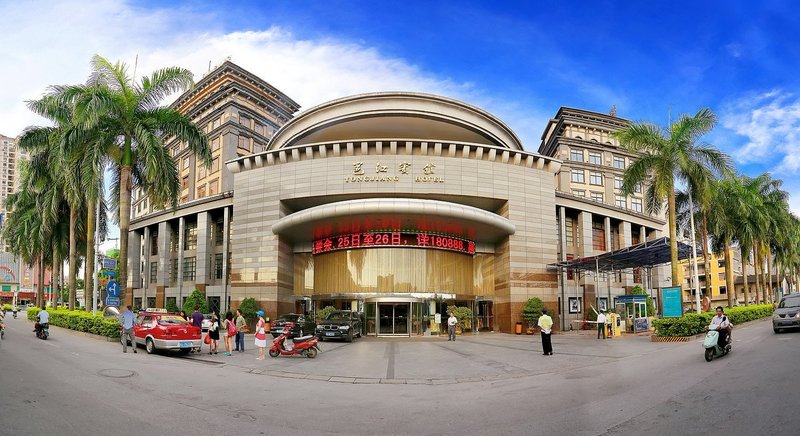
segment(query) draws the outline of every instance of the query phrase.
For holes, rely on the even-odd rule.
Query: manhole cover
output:
[[[104,369],[97,372],[100,376],[112,378],[127,378],[136,375],[135,371],[120,369]]]

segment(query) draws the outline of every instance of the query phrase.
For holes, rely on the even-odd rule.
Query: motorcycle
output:
[[[17,317],[17,312],[15,309],[13,312],[13,318],[16,319]]]
[[[287,322],[280,336],[274,339],[273,343],[268,352],[271,358],[277,357],[280,355],[293,355],[298,354],[310,358],[315,358],[320,349],[318,345],[318,340],[316,336],[311,335],[295,338],[293,339],[289,337],[295,323]]]
[[[705,361],[710,362],[716,357],[720,357],[728,354],[731,350],[731,333],[729,332],[726,338],[726,343],[722,347],[718,344],[719,332],[716,330],[708,330],[703,345],[705,352]]]
[[[41,324],[37,323],[35,330],[36,337],[40,339],[46,340],[48,338],[49,334],[49,323],[43,323]]]

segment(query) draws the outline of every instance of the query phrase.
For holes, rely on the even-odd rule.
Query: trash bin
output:
[[[516,322],[515,331],[515,332],[517,335],[521,335],[522,333],[522,322],[518,322],[520,321]]]

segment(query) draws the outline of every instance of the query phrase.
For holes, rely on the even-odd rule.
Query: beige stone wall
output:
[[[317,151],[311,159],[274,159],[273,163],[256,168],[252,161],[234,176],[234,220],[231,238],[232,263],[231,294],[234,301],[252,297],[279,310],[293,308],[293,276],[292,245],[272,233],[271,225],[291,212],[280,201],[310,197],[334,198],[338,201],[352,198],[400,196],[425,199],[435,195],[438,200],[458,202],[471,197],[485,197],[500,200],[504,206],[494,212],[509,219],[516,227],[516,234],[496,242],[494,266],[495,288],[495,313],[499,330],[510,331],[520,316],[520,308],[528,298],[536,296],[554,305],[557,301],[557,278],[555,273],[546,271],[546,265],[557,261],[557,231],[555,215],[555,192],[553,172],[545,168],[528,167],[518,160],[477,158],[474,150],[467,156],[456,152],[452,157],[424,155],[418,144],[410,150],[400,146],[398,154],[378,154],[374,148],[368,148],[360,155],[321,157]],[[399,177],[397,182],[348,182],[356,162],[362,162],[365,175],[374,176]],[[424,175],[422,168],[429,164],[435,165],[433,176],[444,178],[444,183],[416,182],[416,177]],[[399,165],[405,162],[410,163],[409,174],[400,174]],[[387,173],[375,173],[378,165],[387,166]],[[312,239],[312,235],[297,235],[306,240]]]

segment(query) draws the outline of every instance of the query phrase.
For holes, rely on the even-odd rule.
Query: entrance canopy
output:
[[[604,253],[599,255],[570,260],[556,263],[550,266],[576,271],[616,271],[633,268],[644,267],[652,267],[670,262],[670,241],[668,237],[660,238],[617,250]],[[689,258],[691,254],[691,246],[678,241],[678,260],[683,260]],[[702,252],[698,251],[698,256],[702,256]]]

